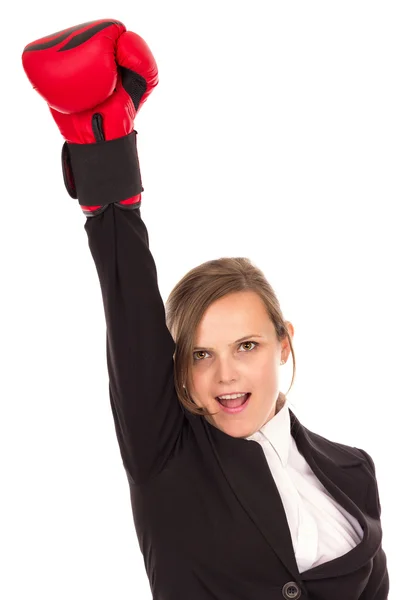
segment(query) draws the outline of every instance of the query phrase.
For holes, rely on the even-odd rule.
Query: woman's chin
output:
[[[205,417],[210,423],[212,425],[229,436],[237,438],[244,438],[249,437],[254,432],[248,422],[233,419],[228,422],[224,419],[225,420],[218,419],[218,414],[213,417]]]

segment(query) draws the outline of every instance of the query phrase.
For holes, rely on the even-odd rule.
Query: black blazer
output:
[[[290,410],[291,432],[299,449],[316,475],[336,500],[360,521],[364,534],[362,541],[347,554],[299,574],[297,567],[285,512],[261,445],[254,441],[231,437],[207,422],[205,418],[191,415],[178,401],[174,384],[173,366],[174,342],[166,326],[164,305],[158,288],[156,268],[149,247],[148,234],[139,209],[128,211],[111,204],[102,214],[86,219],[85,228],[100,281],[107,328],[107,358],[111,406],[122,459],[129,483],[134,522],[154,600],[274,600],[306,598],[310,600],[387,600],[389,583],[385,554],[381,545],[382,537],[379,496],[372,458],[364,451],[328,440],[304,427]]]

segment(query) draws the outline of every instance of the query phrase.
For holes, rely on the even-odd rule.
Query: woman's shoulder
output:
[[[354,446],[331,439],[324,436],[311,430],[302,424],[296,416],[290,410],[291,416],[291,426],[292,434],[298,446],[302,446],[306,445],[310,449],[316,451],[331,460],[342,466],[355,466],[359,464],[364,464],[374,472],[374,464],[371,457],[366,451]]]

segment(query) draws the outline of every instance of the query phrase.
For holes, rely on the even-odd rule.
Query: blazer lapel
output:
[[[294,414],[289,409],[291,421],[291,433],[296,443],[298,449],[316,475],[331,494],[339,503],[355,517],[359,518],[359,511],[357,507],[364,508],[366,499],[366,493],[368,488],[365,469],[365,461],[354,452],[354,454],[347,449],[341,448],[340,444],[334,443],[310,431],[302,425]]]
[[[237,498],[276,554],[295,580],[300,578],[290,532],[281,498],[262,448],[258,442],[229,436],[203,419],[203,424],[217,460]],[[366,475],[368,468],[363,458],[336,443],[332,442],[306,429],[289,408],[291,423],[291,433],[299,450],[316,475],[328,491],[346,510],[360,521],[365,533],[363,543],[378,548],[381,536],[379,527],[362,511],[366,505],[368,485]],[[355,556],[362,560],[360,549],[356,549]]]
[[[351,573],[361,568],[378,552],[382,539],[382,530],[379,518],[374,517],[368,509],[370,501],[369,494],[370,490],[373,485],[366,460],[358,454],[356,449],[353,450],[338,443],[334,443],[310,431],[301,424],[290,410],[291,422],[291,432],[296,442],[298,449],[304,457],[312,470],[335,500],[360,522],[364,534],[360,543],[347,553],[302,573],[303,579],[311,579],[327,577],[337,577]]]
[[[235,438],[226,434],[204,420],[206,430],[218,461],[237,498],[276,554],[295,579],[299,577],[291,536],[282,501],[269,467],[262,448],[258,442],[241,438]]]

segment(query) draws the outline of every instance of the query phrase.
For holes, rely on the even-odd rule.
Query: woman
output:
[[[308,598],[326,600],[387,600],[389,581],[382,544],[379,497],[373,461],[365,451],[327,440],[304,427],[288,407],[285,396],[279,392],[279,367],[292,355],[294,367],[293,324],[284,321],[277,297],[259,269],[243,258],[229,258],[206,262],[188,273],[177,285],[167,301],[167,315],[158,289],[156,268],[149,247],[148,233],[140,214],[142,188],[134,127],[136,114],[158,82],[157,65],[146,43],[117,20],[100,20],[79,25],[30,43],[23,51],[23,66],[32,84],[48,103],[52,114],[66,141],[62,153],[64,179],[69,194],[78,200],[87,218],[85,227],[101,287],[107,326],[107,357],[110,398],[123,464],[129,481],[134,522],[154,600],[268,600]]]

